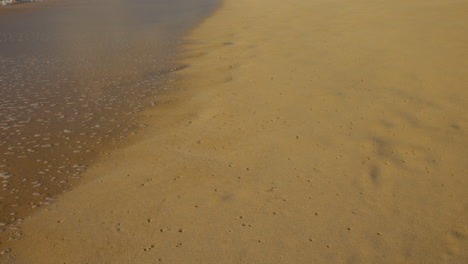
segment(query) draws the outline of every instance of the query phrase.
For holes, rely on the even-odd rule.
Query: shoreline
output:
[[[192,65],[181,71],[178,86],[186,89],[170,96],[171,103],[143,114],[146,122],[159,125],[149,127],[141,141],[111,154],[110,159],[89,169],[87,173],[100,176],[63,195],[59,201],[25,220],[24,238],[12,244],[11,263],[149,263],[310,263],[462,263],[467,256],[466,248],[468,233],[465,189],[467,184],[465,164],[468,120],[463,106],[467,93],[463,86],[468,82],[464,69],[468,55],[464,49],[467,3],[439,1],[382,1],[378,2],[358,1],[271,1],[226,0],[218,10],[189,35],[185,63]]]
[[[171,82],[175,72],[183,68],[177,64],[177,48],[184,43],[180,38],[216,7],[217,3],[210,0],[141,2],[126,12],[125,19],[120,15],[104,18],[104,14],[121,10],[123,1],[111,1],[90,5],[83,1],[48,1],[30,5],[0,9],[1,34],[0,39],[0,132],[0,176],[3,185],[0,200],[0,253],[10,241],[22,239],[21,225],[24,219],[39,209],[57,201],[56,196],[94,178],[85,173],[88,167],[107,158],[108,153],[137,141],[140,133],[144,131],[146,125],[139,120],[139,113],[164,102],[158,98],[176,91]],[[91,22],[99,19],[99,29]],[[139,30],[129,30],[130,26]],[[105,29],[105,34],[99,33]]]

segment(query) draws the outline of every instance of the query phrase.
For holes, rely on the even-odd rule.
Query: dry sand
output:
[[[89,170],[97,179],[84,184],[63,196],[59,202],[26,219],[23,230],[24,239],[10,244],[12,263],[354,263],[465,263],[468,258],[467,136],[468,120],[464,104],[468,95],[468,1],[446,0],[289,0],[226,0],[223,7],[191,34],[194,44],[188,47],[190,68],[179,73],[188,78],[179,84],[189,89],[172,97],[174,102],[146,114],[152,126],[140,142],[114,153],[111,159]]]

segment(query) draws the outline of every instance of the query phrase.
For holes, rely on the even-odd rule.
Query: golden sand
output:
[[[62,197],[61,201],[25,220],[24,239],[11,244],[12,251],[8,256],[12,263],[371,263],[463,263],[468,259],[467,196],[468,119],[464,105],[467,97],[468,71],[468,1],[446,0],[311,0],[226,0],[224,6],[190,35],[193,45],[187,47],[190,67],[180,73],[187,78],[179,84],[189,89],[171,98],[174,102],[147,114],[152,127],[141,142],[114,153],[111,159],[89,170],[98,179],[82,185]]]

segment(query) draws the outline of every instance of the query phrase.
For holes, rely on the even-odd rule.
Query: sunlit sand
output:
[[[97,178],[73,189],[51,205],[25,220],[23,226],[24,238],[11,244],[11,263],[463,263],[468,259],[467,196],[468,119],[466,112],[468,73],[468,1],[443,0],[421,1],[387,0],[375,1],[353,0],[282,1],[276,0],[225,0],[223,6],[189,35],[180,63],[191,66],[178,72],[175,84],[181,91],[161,97],[170,102],[140,114],[149,126],[139,142],[111,153],[110,158],[85,171]]]

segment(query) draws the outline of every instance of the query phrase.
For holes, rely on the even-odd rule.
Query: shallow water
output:
[[[0,194],[0,240],[21,238],[20,225],[24,217],[37,208],[55,201],[57,195],[77,183],[89,164],[106,150],[124,143],[138,129],[145,126],[138,121],[138,112],[158,104],[158,95],[171,90],[171,73],[179,68],[174,59],[183,34],[199,22],[217,7],[217,0],[111,0],[93,1],[77,0],[71,1],[53,1],[4,7],[0,8],[0,175],[2,183]]]

